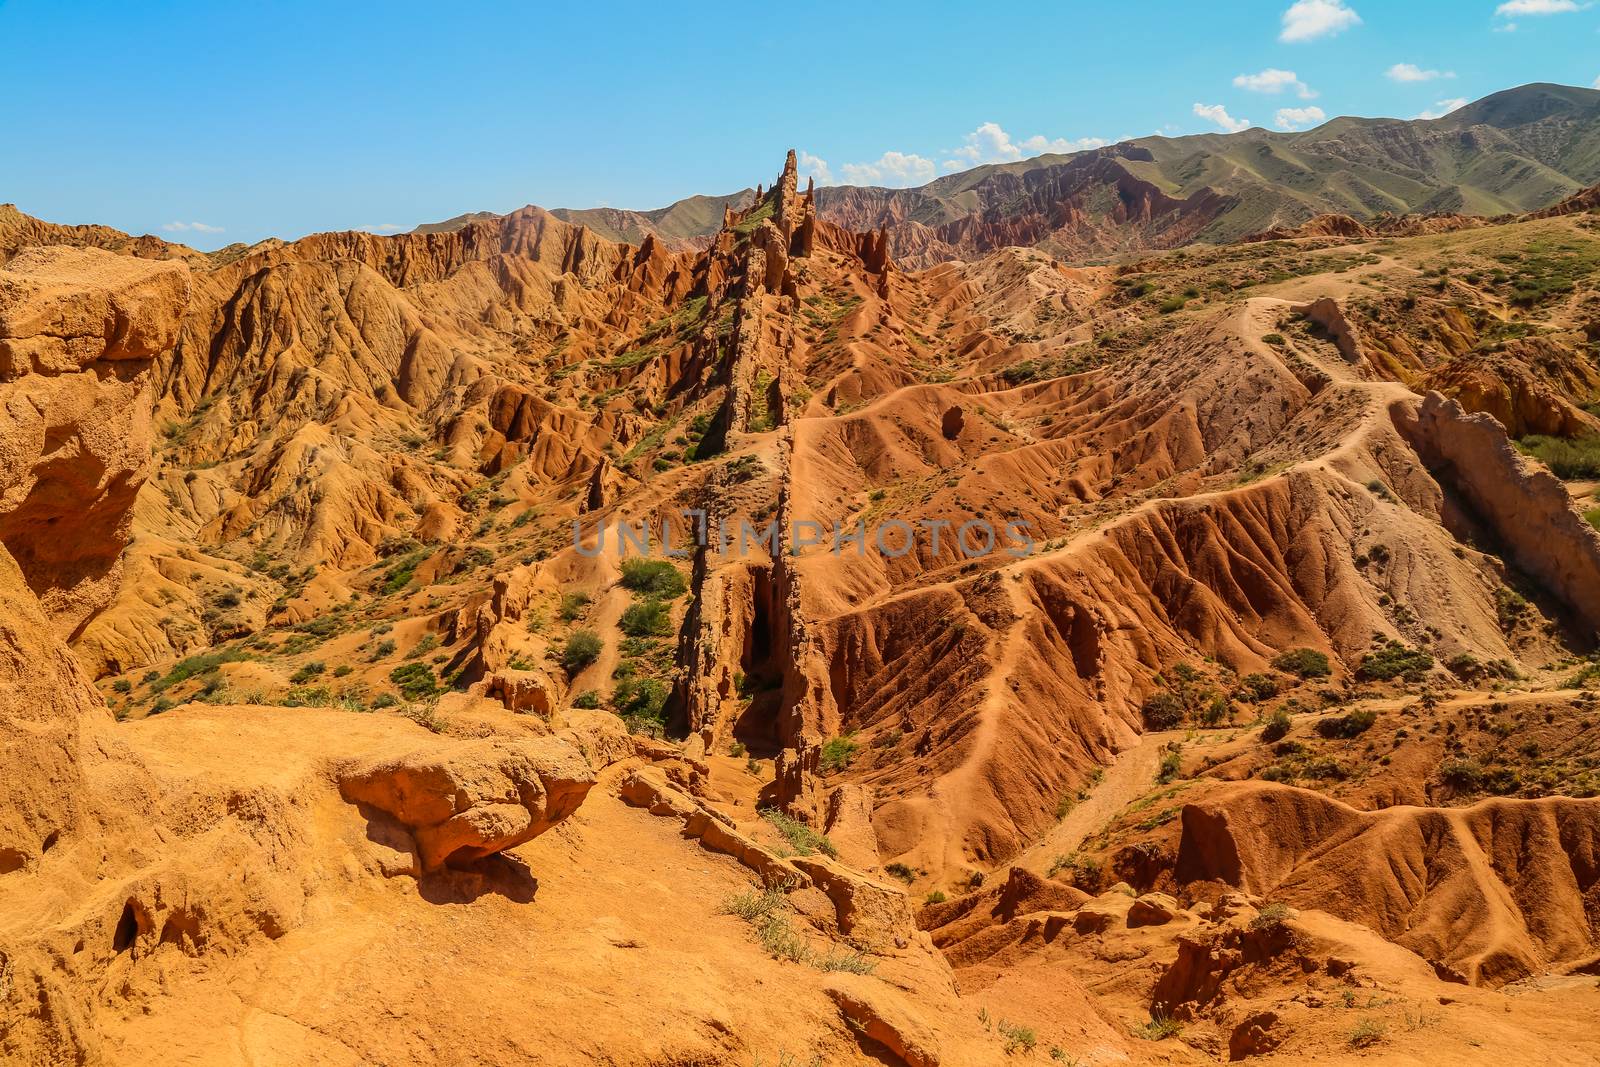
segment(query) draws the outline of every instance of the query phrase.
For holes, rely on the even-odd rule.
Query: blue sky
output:
[[[790,145],[831,180],[913,185],[970,164],[1146,134],[1214,131],[1240,124],[1299,129],[1342,114],[1413,117],[1531,80],[1590,86],[1600,80],[1600,7],[1580,0],[1281,0],[1268,2],[1018,3],[1003,6],[882,0],[787,5],[622,3],[556,5],[457,3],[76,3],[69,0],[0,0],[0,199],[53,222],[101,222],[135,233],[154,232],[201,247],[342,228],[393,230],[471,210],[507,211],[522,205],[655,207],[692,193],[724,192],[771,179]]]

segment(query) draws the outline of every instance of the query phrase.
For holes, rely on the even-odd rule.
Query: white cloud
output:
[[[1513,33],[1517,31],[1519,25],[1515,22],[1509,22],[1502,25],[1493,27],[1492,32],[1501,33]]]
[[[1590,3],[1579,3],[1575,0],[1507,0],[1497,7],[1495,14],[1502,17],[1521,16],[1543,16],[1580,11],[1588,7]]]
[[[192,232],[206,234],[219,234],[224,232],[224,228],[199,222],[187,222],[175,221],[162,225],[162,230],[169,232]]]
[[[806,151],[802,150],[798,152],[797,159],[800,176],[814,178],[816,184],[825,186],[835,184],[835,180],[827,161]]]
[[[1275,117],[1275,125],[1281,130],[1297,130],[1324,122],[1326,118],[1324,111],[1315,105],[1301,108],[1284,108],[1277,111]]]
[[[996,122],[985,122],[964,137],[963,147],[949,151],[941,166],[947,171],[957,171],[983,164],[1011,162],[1046,153],[1066,154],[1102,147],[1110,142],[1094,136],[1076,139],[1054,138],[1036,135],[1017,141]]]
[[[1455,72],[1430,69],[1423,69],[1414,64],[1408,63],[1396,63],[1385,72],[1385,76],[1393,81],[1405,83],[1424,82],[1439,79],[1450,79],[1456,77]]]
[[[1040,135],[1035,135],[1018,143],[1025,155],[1046,154],[1066,154],[1103,147],[1112,142],[1096,137],[1084,137],[1075,139],[1059,138],[1048,139]]]
[[[1593,83],[1593,87],[1596,89],[1600,89],[1600,76],[1598,76]]]
[[[1240,74],[1233,79],[1233,86],[1251,91],[1272,94],[1276,94],[1291,88],[1302,99],[1314,99],[1318,94],[1298,78],[1295,72],[1273,68],[1268,68],[1254,74]]]
[[[1250,127],[1250,120],[1243,118],[1236,119],[1229,115],[1222,104],[1205,105],[1196,102],[1193,106],[1193,113],[1197,116],[1213,122],[1228,132],[1239,132]]]
[[[1282,29],[1278,40],[1287,43],[1300,43],[1335,34],[1363,22],[1358,14],[1341,0],[1298,0],[1282,14]]]
[[[1435,119],[1440,118],[1469,103],[1466,98],[1453,98],[1436,102],[1433,108],[1426,109],[1414,117],[1417,119]]]
[[[876,161],[864,163],[845,163],[840,169],[844,181],[849,184],[891,186],[901,187],[925,183],[935,176],[937,170],[933,161],[919,155],[888,150]]]
[[[972,164],[1015,161],[1022,158],[1022,150],[1011,142],[1010,135],[995,122],[985,122],[972,132],[965,135],[965,146],[949,153],[955,158],[969,160]]]

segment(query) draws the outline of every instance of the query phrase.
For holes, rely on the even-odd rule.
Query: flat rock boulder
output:
[[[174,345],[189,296],[190,274],[183,263],[140,259],[88,248],[42,247],[24,250],[0,271],[0,363],[14,376],[27,373],[54,374],[76,371],[102,361],[149,360]]]
[[[939,1043],[929,1027],[913,1014],[901,998],[888,989],[841,975],[830,979],[822,989],[834,1003],[850,1026],[883,1045],[909,1067],[936,1067],[940,1062]]]
[[[1139,897],[1134,900],[1128,911],[1127,922],[1130,927],[1156,925],[1164,925],[1176,919],[1180,913],[1180,909],[1175,899],[1167,894],[1151,893]]]
[[[492,740],[465,742],[350,767],[339,775],[340,792],[346,800],[378,809],[408,829],[416,838],[423,870],[479,859],[529,841],[575,811],[595,782],[594,773],[585,757],[571,744],[555,737],[510,741]]]
[[[540,669],[519,669],[507,668],[490,674],[486,680],[485,695],[500,699],[504,706],[513,712],[549,717],[554,705],[555,685],[547,673]]]
[[[1074,926],[1079,933],[1098,933],[1116,926],[1127,925],[1131,909],[1134,902],[1128,895],[1119,891],[1109,891],[1084,903],[1075,915]]]

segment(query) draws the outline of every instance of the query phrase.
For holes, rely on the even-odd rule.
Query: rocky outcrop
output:
[[[765,885],[782,887],[787,891],[813,888],[821,891],[833,905],[835,925],[851,942],[874,951],[905,949],[916,935],[916,927],[905,890],[884,883],[822,855],[778,856],[701,802],[666,782],[658,770],[642,767],[630,774],[621,787],[623,801],[661,816],[675,817],[683,821],[683,836],[696,840],[707,850],[731,856],[758,875]]]
[[[977,181],[966,180],[959,196],[946,196],[939,182],[917,189],[827,187],[818,194],[822,219],[858,231],[882,231],[877,247],[911,270],[951,259],[971,259],[1001,247],[1034,245],[1064,257],[1098,256],[1122,249],[1174,247],[1189,242],[1232,206],[1232,199],[1203,188],[1188,196],[1173,196],[1128,170],[1121,159],[1148,160],[1147,151],[1127,145],[1076,154],[1068,160],[1046,162],[1028,169],[992,168]]]
[[[340,790],[345,799],[381,811],[414,835],[424,871],[467,863],[531,840],[574,812],[594,783],[594,773],[582,755],[566,742],[551,737],[517,742],[484,741],[420,750],[410,755],[351,766],[339,773]]]
[[[1468,415],[1458,402],[1430,392],[1419,404],[1405,404],[1395,411],[1396,420],[1439,480],[1461,496],[1478,518],[1494,530],[1519,566],[1562,600],[1586,626],[1600,633],[1600,534],[1580,515],[1561,480],[1542,465],[1518,454],[1500,423],[1487,414]]]
[[[514,712],[536,715],[547,718],[552,714],[559,690],[547,671],[540,669],[506,669],[487,674],[483,683],[485,696],[499,699],[506,708]]]
[[[118,558],[127,542],[134,497],[145,477],[150,451],[149,399],[145,387],[152,360],[175,343],[189,294],[189,270],[181,263],[143,260],[88,248],[33,248],[15,257],[0,274],[0,381],[7,382],[0,414],[0,540],[16,560],[61,637],[70,636],[109,601],[119,576]]]
[[[1361,364],[1363,356],[1363,344],[1357,330],[1347,317],[1338,301],[1330,297],[1322,297],[1307,304],[1295,307],[1294,312],[1308,319],[1325,330],[1332,339],[1344,359],[1353,364]]]
[[[1215,881],[1301,908],[1319,909],[1368,926],[1430,961],[1444,964],[1474,983],[1498,985],[1568,962],[1587,960],[1599,949],[1593,933],[1594,895],[1600,888],[1600,801],[1557,798],[1488,801],[1463,809],[1401,807],[1365,812],[1307,790],[1251,782],[1218,789],[1204,800],[1184,806],[1175,874],[1181,883]]]
[[[1513,439],[1536,434],[1571,438],[1600,434],[1600,419],[1576,405],[1570,397],[1586,395],[1600,386],[1590,362],[1539,338],[1507,344],[1503,350],[1492,353],[1474,353],[1453,359],[1429,373],[1422,385],[1459,402],[1468,413],[1483,413],[1493,416]],[[1549,369],[1560,367],[1563,373],[1557,379]]]
[[[1600,185],[1592,185],[1547,208],[1525,215],[1525,219],[1538,219],[1559,217],[1572,214],[1594,212],[1600,212]]]
[[[174,340],[188,293],[189,271],[181,263],[141,260],[88,247],[25,250],[0,271],[0,611],[0,743],[10,769],[0,777],[0,867],[27,868],[90,816],[97,800],[81,778],[86,764],[99,768],[108,760],[108,745],[83,740],[109,724],[103,704],[62,642],[106,605],[118,580],[132,502],[149,464],[147,372],[153,358]],[[128,803],[136,803],[145,787],[134,772],[124,781]]]
[[[880,1043],[908,1067],[937,1067],[941,1063],[939,1042],[929,1027],[916,1016],[899,996],[877,985],[845,976],[835,976],[824,987],[824,992],[837,1006],[851,1028]]]

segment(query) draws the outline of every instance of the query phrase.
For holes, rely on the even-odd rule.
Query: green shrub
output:
[[[312,680],[325,672],[326,668],[324,663],[320,661],[313,661],[305,664],[291,676],[290,682],[297,685]]]
[[[1357,709],[1342,715],[1323,718],[1315,724],[1316,732],[1322,737],[1332,739],[1336,738],[1347,739],[1356,737],[1370,729],[1376,719],[1376,712],[1371,709]]]
[[[573,698],[572,704],[574,708],[587,709],[595,709],[599,707],[599,695],[595,690],[591,689],[582,692]]]
[[[1162,1013],[1156,1011],[1149,1022],[1135,1031],[1136,1035],[1146,1040],[1158,1041],[1177,1036],[1182,1032],[1182,1024]]]
[[[732,915],[752,924],[756,924],[783,911],[786,906],[784,890],[779,887],[769,887],[761,890],[750,889],[732,895],[724,899],[718,910],[723,914]]]
[[[1230,709],[1227,700],[1219,695],[1214,697],[1202,707],[1199,713],[1199,718],[1202,725],[1212,727],[1218,726],[1229,715]]]
[[[1269,715],[1263,728],[1261,736],[1263,741],[1270,742],[1275,742],[1287,735],[1293,723],[1290,715],[1284,708],[1277,708]]]
[[[845,735],[828,739],[823,743],[819,759],[819,766],[823,774],[835,774],[847,769],[859,748],[852,735]]]
[[[614,689],[612,699],[613,706],[623,718],[653,721],[659,723],[663,721],[663,712],[669,693],[665,684],[658,679],[633,677],[623,680]]]
[[[1064,871],[1070,872],[1072,884],[1076,887],[1090,893],[1098,892],[1104,876],[1103,865],[1097,858],[1083,856],[1077,850],[1068,854],[1055,857],[1048,871],[1049,876],[1053,877]]]
[[[419,659],[437,649],[441,645],[438,636],[430,633],[425,635],[406,655],[406,659]]]
[[[776,808],[761,809],[760,813],[787,842],[796,853],[802,856],[820,852],[832,859],[837,857],[837,849],[826,836]]]
[[[1331,667],[1329,659],[1326,654],[1309,648],[1296,648],[1281,653],[1272,660],[1271,665],[1276,669],[1299,676],[1303,679],[1325,677],[1331,674]]]
[[[405,699],[415,701],[439,693],[439,687],[432,667],[424,663],[412,661],[402,664],[390,672],[389,679],[397,685]]]
[[[1354,1048],[1365,1048],[1379,1043],[1385,1035],[1387,1030],[1387,1024],[1377,1018],[1367,1017],[1361,1020],[1352,1032],[1349,1038],[1349,1045]]]
[[[1187,301],[1183,296],[1174,296],[1161,301],[1158,307],[1159,312],[1163,314],[1170,314],[1180,310],[1184,307]]]
[[[631,558],[622,561],[622,585],[631,591],[646,597],[670,600],[682,595],[688,588],[686,581],[676,566],[665,560]]]
[[[565,622],[572,622],[580,618],[585,612],[591,601],[588,595],[582,592],[563,594],[558,610],[559,617]]]
[[[1532,609],[1527,599],[1511,588],[1502,586],[1495,590],[1495,601],[1498,621],[1501,628],[1508,632],[1515,629],[1527,616]]]
[[[381,593],[385,595],[396,593],[408,586],[411,582],[418,566],[427,559],[430,554],[429,549],[418,549],[408,553],[389,567],[384,573],[380,587]]]
[[[1391,640],[1380,649],[1364,657],[1356,672],[1359,679],[1370,681],[1388,681],[1400,677],[1407,681],[1419,681],[1433,665],[1433,657],[1427,652],[1410,648],[1397,641]]]
[[[225,649],[219,651],[199,654],[182,659],[172,666],[165,675],[154,679],[147,678],[154,692],[160,693],[193,677],[214,671],[224,663],[236,661],[245,657],[243,651],[238,649]]]
[[[125,694],[131,692],[132,684],[130,680],[126,679],[117,679],[112,686],[113,690],[118,693]]]
[[[997,1031],[1004,1040],[1003,1051],[1008,1054],[1019,1052],[1030,1055],[1037,1045],[1036,1033],[1033,1028],[1016,1024],[1000,1019],[997,1024]]]
[[[1477,791],[1482,787],[1484,779],[1484,770],[1476,760],[1462,757],[1445,761],[1440,764],[1439,772],[1441,782],[1458,791],[1467,792]]]
[[[1521,438],[1517,445],[1521,451],[1540,460],[1557,476],[1564,479],[1590,479],[1600,477],[1600,437],[1595,435],[1569,439],[1537,435]]]
[[[1279,691],[1278,681],[1270,675],[1259,673],[1252,673],[1241,677],[1233,692],[1234,698],[1247,703],[1258,703],[1275,697]]]
[[[915,880],[915,872],[906,864],[899,862],[891,862],[884,867],[885,872],[909,885]]]
[[[1185,712],[1184,702],[1178,695],[1169,691],[1163,690],[1148,697],[1141,706],[1141,715],[1146,728],[1152,730],[1164,730],[1176,728],[1182,723]]]
[[[672,621],[668,605],[659,600],[649,599],[632,604],[622,615],[619,621],[619,626],[625,634],[635,637],[662,636],[670,634],[672,629]]]
[[[604,647],[602,639],[593,631],[584,629],[572,631],[567,639],[561,657],[562,665],[569,675],[575,675],[598,659]]]
[[[924,903],[928,905],[934,905],[943,903],[947,900],[947,896],[941,891],[935,890],[928,893],[924,899]]]

